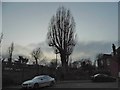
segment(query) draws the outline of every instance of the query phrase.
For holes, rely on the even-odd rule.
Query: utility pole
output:
[[[55,73],[56,73],[55,77],[57,78],[57,54],[59,53],[57,49],[55,50],[56,58],[56,62]]]
[[[57,67],[57,54],[59,53],[57,49],[55,50],[56,58],[56,69]]]
[[[57,67],[57,52],[56,54],[56,69]]]

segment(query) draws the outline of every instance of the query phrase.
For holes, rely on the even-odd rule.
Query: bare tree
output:
[[[0,45],[1,45],[3,37],[3,33],[1,33],[0,40]]]
[[[4,62],[4,59],[2,59],[2,54],[1,50],[2,48],[1,47],[2,43],[1,45],[3,37],[3,33],[1,33],[0,40],[0,60],[3,60]]]
[[[35,59],[36,63],[35,63],[37,67],[36,68],[37,72],[36,70],[36,75],[39,75],[39,69],[38,60],[41,58],[42,54],[40,47],[35,49],[34,49],[31,54],[34,59]]]
[[[56,48],[59,52],[61,58],[62,66],[64,70],[67,69],[68,65],[69,57],[72,53],[73,51],[73,49],[76,43],[76,35],[74,34],[75,32],[75,24],[74,19],[71,14],[70,10],[67,9],[63,7],[59,7],[56,13],[56,15],[54,15],[51,19],[48,32],[47,37],[48,42],[49,46],[53,47],[54,50],[56,50]]]
[[[56,59],[52,59],[50,63],[50,67],[57,68],[57,66]]]
[[[14,43],[12,42],[10,46],[9,48],[8,46],[8,51],[9,55],[8,62],[11,63],[12,61],[12,57],[14,49]]]
[[[28,64],[26,63],[30,60],[29,59],[23,56],[19,55],[18,58],[19,56],[18,60],[18,64]]]
[[[103,54],[101,53],[97,55],[96,58],[97,63],[98,67],[98,68],[102,68],[102,61],[101,61],[103,57]]]
[[[36,61],[36,65],[38,65],[38,59],[40,59],[42,55],[41,49],[39,48],[37,48],[33,50],[31,54],[32,56]]]
[[[79,68],[81,65],[80,66],[81,62],[82,61],[76,60],[78,61],[74,61],[72,64],[72,67],[77,68]]]

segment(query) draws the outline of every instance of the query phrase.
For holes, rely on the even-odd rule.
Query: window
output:
[[[108,58],[107,60],[107,66],[111,65],[110,64],[110,60]]]

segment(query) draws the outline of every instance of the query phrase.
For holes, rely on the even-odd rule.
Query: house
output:
[[[118,76],[120,72],[120,47],[117,48],[117,50],[114,46],[113,49],[112,56],[110,60],[110,64],[109,69],[110,67],[111,73],[112,75],[118,77]],[[119,75],[119,77],[120,77],[120,76]]]
[[[117,48],[117,50],[113,44],[112,49],[113,47],[113,52],[110,54],[103,54],[100,60],[99,59],[99,63],[98,67],[100,67],[100,69],[105,70],[110,72],[112,76],[118,77],[118,76],[120,73],[120,47]],[[119,77],[120,77],[120,76],[119,75]]]
[[[119,67],[120,68],[118,63],[117,60],[116,56],[112,56],[110,59],[110,65],[108,67],[111,73],[111,75],[117,77],[118,75],[119,70],[120,71]]]

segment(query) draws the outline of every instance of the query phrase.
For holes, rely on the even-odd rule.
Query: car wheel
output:
[[[50,84],[50,86],[53,86],[54,85],[54,81],[51,81]]]
[[[34,86],[34,88],[39,88],[39,84],[37,83],[35,83]]]

